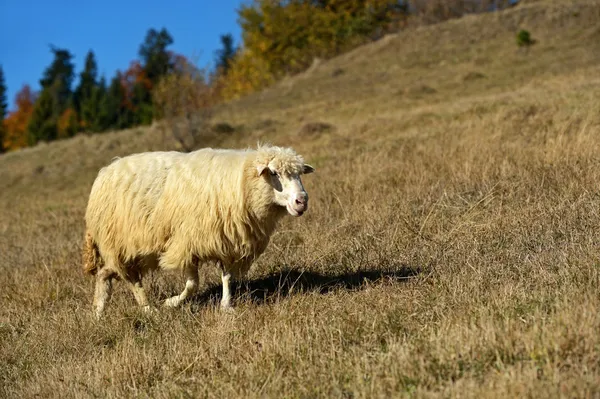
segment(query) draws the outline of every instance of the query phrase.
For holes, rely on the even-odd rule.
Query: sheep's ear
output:
[[[268,170],[268,166],[263,164],[259,164],[261,165],[257,165],[256,169],[257,167],[258,176],[260,176]]]
[[[303,174],[307,174],[312,173],[315,171],[314,167],[310,166],[312,165],[304,164],[303,169]]]

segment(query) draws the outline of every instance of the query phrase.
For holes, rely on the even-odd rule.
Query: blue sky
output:
[[[170,49],[195,60],[201,67],[213,62],[215,52],[220,46],[219,35],[226,33],[233,34],[236,46],[240,41],[240,29],[237,23],[237,9],[243,2],[239,0],[177,0],[165,1],[151,0],[119,1],[113,0],[93,1],[41,0],[32,1],[14,0],[0,0],[0,64],[4,70],[8,91],[9,109],[13,109],[14,97],[23,84],[28,84],[35,90],[39,89],[39,81],[44,70],[52,60],[49,44],[68,49],[74,56],[77,77],[81,70],[86,52],[91,49],[95,52],[100,74],[104,74],[109,80],[118,69],[125,70],[131,61],[138,57],[137,53],[148,29],[165,27],[173,37],[174,42]]]

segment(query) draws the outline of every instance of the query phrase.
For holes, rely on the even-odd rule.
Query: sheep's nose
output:
[[[306,194],[301,194],[296,197],[295,202],[298,205],[306,205],[308,198]]]

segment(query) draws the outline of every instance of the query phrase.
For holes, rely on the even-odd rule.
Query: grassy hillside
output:
[[[296,148],[318,171],[304,178],[312,206],[303,218],[285,220],[247,280],[237,288],[236,315],[220,313],[217,272],[203,267],[204,290],[181,308],[147,316],[136,308],[132,295],[118,282],[105,321],[95,322],[90,311],[94,282],[81,274],[80,254],[86,198],[98,169],[116,156],[140,151],[176,148],[174,140],[156,127],[75,138],[0,156],[0,397],[400,397],[596,397],[600,395],[600,83],[600,2],[590,0],[529,2],[503,13],[474,16],[399,33],[320,64],[259,94],[220,107],[212,123],[225,122],[236,128],[233,133],[207,134],[199,146],[246,147],[260,140]],[[183,288],[183,275],[151,276],[150,295],[157,302]],[[537,43],[528,51],[517,49],[514,36],[520,28],[529,29]],[[318,123],[330,124],[329,129],[310,128]]]

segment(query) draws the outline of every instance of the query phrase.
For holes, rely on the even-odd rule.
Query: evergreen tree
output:
[[[131,95],[131,101],[136,114],[133,117],[133,123],[150,124],[153,118],[153,113],[152,90],[158,83],[160,79],[173,71],[175,67],[175,61],[171,52],[166,49],[173,43],[173,38],[164,27],[163,28],[159,31],[151,28],[147,33],[144,42],[140,47],[139,54],[142,64],[143,79],[148,81],[149,85],[139,84],[134,85]]]
[[[27,128],[29,145],[34,145],[41,140],[50,141],[57,138],[57,119],[54,115],[55,104],[51,88],[43,90],[35,103],[32,115]]]
[[[72,94],[71,88],[74,77],[74,65],[72,62],[73,55],[68,50],[51,47],[54,58],[49,67],[47,67],[40,82],[43,90],[53,90],[52,96],[55,102],[53,115],[59,116],[67,107],[71,98]]]
[[[153,115],[152,96],[150,91],[141,83],[136,83],[133,88],[132,98],[131,100],[134,111],[134,117],[133,124],[138,125],[148,125],[152,123]]]
[[[105,98],[107,91],[106,79],[103,75],[99,81],[93,93],[92,99],[87,105],[91,110],[83,110],[85,116],[89,112],[91,124],[90,129],[93,132],[100,132],[104,131],[109,127],[103,126],[102,115],[102,108]]]
[[[140,47],[139,51],[139,55],[142,61],[144,71],[148,79],[155,85],[161,77],[167,74],[173,70],[174,65],[171,55],[167,49],[169,45],[173,44],[173,39],[166,29],[164,27],[159,31],[151,28],[147,33],[144,42]]]
[[[58,125],[61,118],[68,120],[68,116],[66,112],[72,100],[72,92],[71,87],[74,76],[74,66],[72,62],[73,55],[68,50],[51,47],[54,58],[52,62],[45,70],[40,83],[42,90],[38,99],[35,104],[32,115],[27,128],[29,144],[33,145],[42,140],[48,141],[55,140],[58,136],[59,129]]]
[[[122,83],[122,74],[118,71],[116,75],[112,80],[101,103],[100,110],[100,116],[101,124],[105,130],[113,130],[126,128],[131,126],[132,122],[132,116],[130,111],[125,105],[126,93]]]
[[[3,69],[0,65],[0,153],[3,153],[5,151],[4,144],[4,139],[6,135],[6,127],[4,121],[7,115],[8,104],[7,103],[6,93],[7,87],[6,89],[4,74]]]
[[[101,123],[101,107],[103,103],[106,92],[106,85],[104,77],[102,77],[97,85],[94,86],[89,99],[81,104],[80,116],[81,122],[81,129],[92,132],[99,132],[107,129]]]
[[[74,107],[73,101],[71,100],[68,106],[65,110],[59,117],[57,123],[57,137],[58,139],[73,137],[79,130],[77,114]]]
[[[90,50],[86,55],[84,69],[80,74],[80,80],[78,85],[74,92],[74,107],[81,120],[82,120],[86,126],[92,123],[82,115],[82,110],[86,108],[90,111],[89,106],[87,103],[91,101],[94,92],[97,85],[97,65],[93,51]]]
[[[237,50],[234,46],[234,42],[233,37],[230,33],[225,35],[221,35],[220,38],[222,48],[216,51],[216,62],[217,72],[223,75],[227,75],[230,65],[231,61],[236,54]]]

